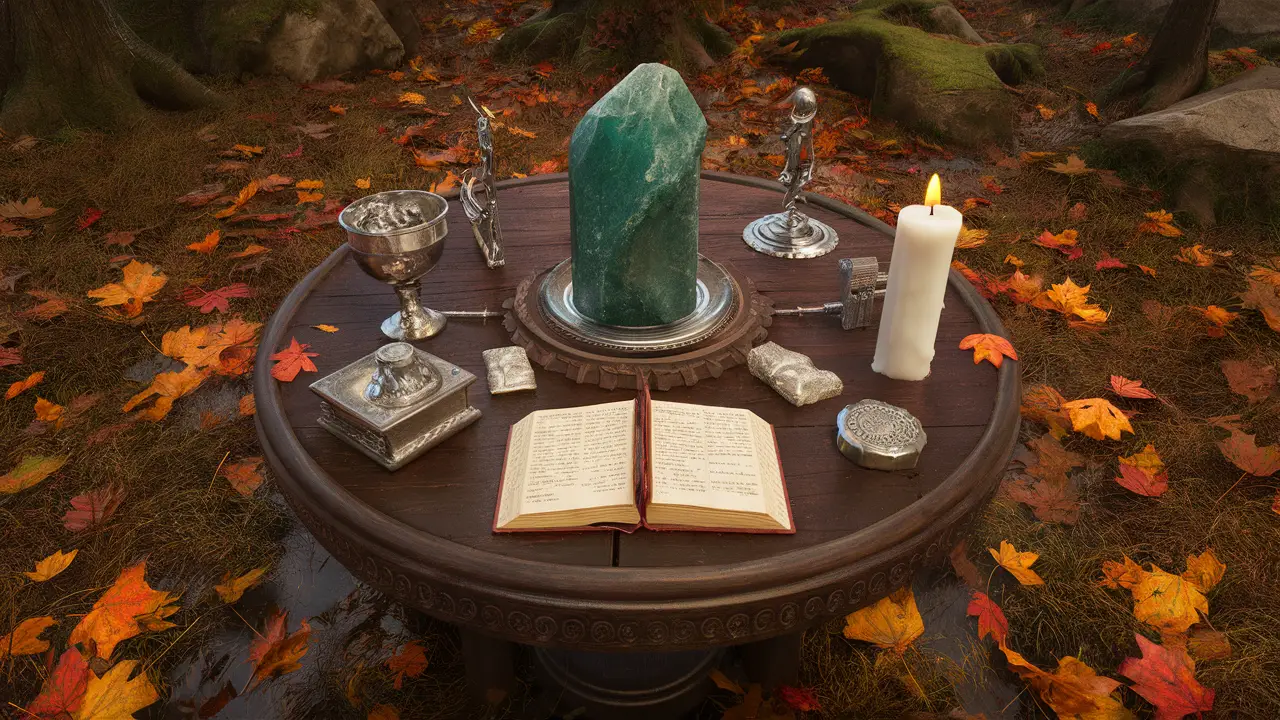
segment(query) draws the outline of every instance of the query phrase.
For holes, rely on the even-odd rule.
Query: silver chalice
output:
[[[442,255],[448,228],[445,218],[448,207],[447,200],[433,193],[416,190],[395,190],[369,195],[350,204],[340,214],[338,221],[347,234],[347,242],[358,265],[370,276],[393,287],[399,297],[401,310],[380,324],[383,335],[401,341],[422,340],[436,335],[444,329],[447,321],[445,314],[422,306],[419,295],[421,279],[437,265]]]

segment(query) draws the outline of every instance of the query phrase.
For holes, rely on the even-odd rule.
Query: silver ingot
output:
[[[420,340],[439,334],[446,325],[446,315],[422,306],[419,297],[421,279],[437,265],[442,255],[448,230],[446,219],[448,202],[437,194],[416,190],[395,190],[369,195],[350,204],[339,215],[338,221],[345,231],[353,257],[362,270],[379,281],[391,285],[399,297],[401,310],[385,320],[381,326],[383,334],[395,340]]]
[[[906,410],[877,400],[865,399],[842,409],[837,418],[837,444],[841,453],[854,462],[866,468],[880,470],[904,470],[916,467],[921,453],[927,442],[927,437],[919,420]]]
[[[835,373],[817,368],[808,356],[784,348],[771,341],[752,349],[748,355],[748,367],[752,375],[766,383],[793,405],[799,407],[838,396],[843,392],[843,383]]]
[[[498,221],[494,147],[490,122],[491,114],[468,97],[469,104],[477,115],[477,131],[482,165],[477,169],[464,171],[460,192],[460,198],[464,211],[470,222],[474,235],[490,269],[505,265],[505,259],[501,228]],[[484,197],[482,201],[476,196],[477,185]]]
[[[477,379],[474,375],[444,360],[405,343],[392,343],[313,383],[309,388],[323,399],[318,424],[390,470],[396,470],[478,419],[482,413],[468,402],[467,389]]]
[[[792,96],[793,106],[788,127],[780,137],[786,144],[785,165],[778,179],[786,188],[783,212],[765,216],[754,221],[745,228],[743,234],[744,241],[756,251],[773,256],[794,259],[818,257],[832,251],[839,242],[838,234],[832,227],[799,211],[795,206],[802,197],[803,188],[811,181],[816,163],[812,127],[817,110],[817,95],[808,87],[799,87]]]
[[[482,356],[486,366],[489,390],[492,395],[504,394],[521,391],[531,391],[536,389],[536,377],[525,348],[518,346],[509,346],[482,351]]]
[[[884,296],[885,291],[882,287],[887,281],[887,273],[878,272],[878,261],[873,257],[840,259],[839,265],[842,281],[841,300],[837,302],[827,302],[820,306],[803,306],[790,309],[775,310],[773,315],[840,314],[842,329],[868,328],[873,320],[875,299]]]
[[[625,327],[599,323],[581,314],[574,306],[572,292],[572,259],[563,261],[546,275],[539,294],[542,312],[553,328],[570,339],[626,354],[659,354],[694,345],[710,337],[732,319],[742,304],[741,289],[724,268],[700,255],[696,273],[696,300],[694,312],[672,323],[657,326]]]

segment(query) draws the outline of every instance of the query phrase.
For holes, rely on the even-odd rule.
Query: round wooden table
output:
[[[843,396],[796,409],[740,365],[713,379],[655,394],[665,400],[748,408],[775,427],[797,531],[793,536],[680,532],[493,534],[490,529],[509,426],[534,410],[601,403],[632,397],[633,391],[610,391],[538,369],[537,392],[489,396],[480,351],[512,344],[501,322],[451,319],[444,333],[416,345],[476,374],[470,401],[484,414],[477,422],[395,473],[388,472],[317,425],[321,402],[307,385],[385,344],[378,324],[398,307],[392,290],[361,272],[342,246],[284,299],[263,332],[255,376],[259,438],[276,482],[304,524],[355,576],[406,605],[461,627],[469,677],[479,691],[510,683],[512,642],[535,647],[545,670],[595,712],[620,717],[625,706],[647,717],[667,717],[704,679],[725,646],[739,646],[749,675],[766,685],[795,681],[801,631],[831,617],[850,613],[907,584],[921,568],[944,559],[966,524],[990,497],[1017,438],[1020,387],[1017,363],[1009,360],[998,370],[956,347],[971,332],[1004,333],[996,314],[962,277],[952,272],[930,377],[921,383],[890,380],[870,370],[877,329],[843,331],[837,316],[774,317],[767,337],[843,378]],[[841,203],[810,194],[805,211],[839,231],[839,247],[821,259],[787,260],[754,253],[741,239],[745,224],[781,207],[778,183],[708,172],[701,182],[700,252],[741,269],[778,308],[839,300],[838,258],[873,255],[886,263],[893,243],[889,227]],[[497,271],[486,268],[456,197],[447,216],[452,231],[442,262],[424,281],[423,303],[438,310],[499,310],[521,280],[569,255],[569,199],[566,175],[504,182],[499,196],[508,263]],[[867,471],[846,460],[835,447],[835,417],[841,408],[866,397],[905,407],[923,422],[929,440],[915,471]],[[270,356],[295,338],[311,346],[319,372],[280,384],[269,374]],[[597,671],[589,653],[624,653],[612,670]],[[341,327],[332,335],[311,328],[322,323]]]

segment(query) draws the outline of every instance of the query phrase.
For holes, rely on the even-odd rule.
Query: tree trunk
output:
[[[735,44],[727,32],[706,19],[704,11],[710,3],[703,0],[554,0],[550,8],[532,17],[524,24],[507,32],[499,42],[496,53],[500,59],[522,58],[528,60],[573,59],[586,64],[624,69],[640,62],[666,62],[683,69],[704,70],[733,51]]]
[[[4,92],[0,115],[0,127],[9,134],[49,132],[65,125],[109,128],[136,122],[148,103],[171,109],[188,109],[216,103],[217,96],[164,55],[140,40],[105,0],[0,0],[0,89]]]
[[[1139,63],[1116,79],[1108,93],[1109,103],[1136,97],[1141,112],[1145,113],[1160,110],[1195,93],[1203,84],[1208,70],[1208,43],[1212,24],[1220,0],[1176,0],[1169,7],[1148,51]]]

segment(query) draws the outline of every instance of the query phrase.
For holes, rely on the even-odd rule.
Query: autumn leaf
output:
[[[1042,119],[1047,120],[1051,120],[1056,115],[1056,111],[1042,104],[1037,104],[1036,109],[1039,113]]]
[[[1067,481],[1043,480],[1034,483],[1025,478],[1018,479],[1004,483],[1001,487],[1007,497],[1014,501],[1028,505],[1033,511],[1037,519],[1046,522],[1054,522],[1072,525],[1078,522],[1080,509],[1079,495]]]
[[[1148,389],[1143,386],[1143,382],[1139,380],[1131,380],[1122,376],[1112,375],[1110,378],[1110,386],[1113,392],[1122,397],[1137,399],[1158,399],[1158,396]]]
[[[263,481],[263,477],[259,474],[258,469],[264,461],[262,457],[256,456],[245,458],[237,462],[224,466],[221,472],[228,480],[233,489],[243,496],[250,497]]]
[[[1139,232],[1157,234],[1167,237],[1175,238],[1182,236],[1182,231],[1173,225],[1173,215],[1161,209],[1156,211],[1145,213],[1146,221],[1140,224],[1137,228]]]
[[[26,708],[27,713],[38,718],[56,718],[74,717],[82,705],[90,673],[88,661],[76,647],[70,647],[62,653],[54,670],[45,680],[39,694]]]
[[[1259,447],[1256,443],[1256,436],[1245,433],[1236,428],[1232,428],[1230,436],[1217,444],[1224,456],[1245,473],[1257,477],[1269,477],[1280,469],[1280,445],[1270,445]]]
[[[812,690],[807,688],[798,688],[784,685],[777,688],[776,695],[788,708],[802,712],[821,711],[821,705]]]
[[[229,299],[234,298],[245,298],[252,297],[254,293],[251,287],[241,281],[227,286],[210,291],[203,291],[195,289],[200,294],[187,301],[187,305],[199,308],[202,314],[206,314],[216,310],[220,312],[229,312]]]
[[[256,414],[256,401],[253,393],[249,393],[241,398],[238,405],[238,411],[241,416],[246,417]]]
[[[206,205],[221,196],[225,191],[225,185],[219,182],[204,185],[180,197],[176,198],[176,202],[187,205],[191,207],[200,207]]]
[[[414,105],[424,105],[427,103],[425,96],[419,93],[410,91],[405,91],[399,96],[398,101],[403,104]]]
[[[98,306],[105,307],[123,306],[121,311],[125,317],[136,317],[141,314],[143,304],[152,301],[154,297],[166,284],[167,279],[163,274],[157,273],[154,266],[133,260],[122,269],[122,281],[118,283],[111,283],[87,292],[87,297],[99,299]]]
[[[280,190],[293,184],[294,180],[289,177],[273,173],[265,178],[258,180],[260,191],[270,193]]]
[[[1128,418],[1105,398],[1090,398],[1066,402],[1063,406],[1071,419],[1073,430],[1080,432],[1093,439],[1100,440],[1107,438],[1115,440],[1121,439],[1121,434],[1126,431],[1132,434],[1133,430]]]
[[[1022,398],[1021,415],[1027,419],[1047,425],[1050,432],[1054,437],[1060,439],[1066,435],[1071,426],[1071,419],[1064,406],[1067,401],[1055,388],[1045,384],[1036,384],[1025,389]]]
[[[195,252],[208,255],[213,253],[220,241],[221,235],[221,230],[215,229],[207,234],[202,240],[188,244],[186,248]]]
[[[1019,358],[1010,342],[1001,336],[985,333],[968,335],[960,341],[959,348],[963,350],[973,349],[974,353],[974,365],[985,359],[997,368],[1000,368],[1005,357],[1015,360]]]
[[[214,586],[214,590],[222,601],[227,604],[231,604],[237,602],[246,590],[256,585],[267,569],[265,566],[251,570],[244,574],[232,579],[229,573],[224,574],[221,583]]]
[[[291,634],[287,634],[287,612],[277,610],[267,620],[264,632],[251,643],[249,656],[254,668],[249,687],[253,687],[265,680],[275,676],[289,673],[301,669],[300,660],[307,652],[311,629],[306,619],[301,621],[300,629]]]
[[[69,309],[68,301],[55,297],[23,311],[16,313],[19,316],[27,319],[39,321],[47,321],[59,316],[64,313]]]
[[[51,579],[66,569],[78,554],[78,549],[65,554],[59,550],[37,562],[33,571],[22,573],[34,582],[43,582]]]
[[[30,236],[32,232],[30,229],[20,227],[20,226],[7,220],[0,220],[0,237],[6,237],[17,238]]]
[[[311,179],[304,179],[299,181],[295,184],[295,188],[303,190],[316,190],[324,188],[325,184],[323,180]]]
[[[1280,287],[1280,268],[1280,257],[1272,257],[1267,265],[1252,265],[1249,277],[1276,287]]]
[[[3,397],[7,400],[11,400],[26,390],[31,388],[41,382],[45,375],[45,371],[38,371],[33,373],[23,380],[17,381],[11,384]]]
[[[70,501],[72,508],[63,515],[63,523],[65,528],[74,532],[82,531],[102,524],[109,520],[123,500],[124,496],[123,489],[111,484],[72,498]]]
[[[1202,593],[1207,593],[1220,582],[1227,567],[1219,561],[1211,548],[1207,548],[1201,555],[1192,555],[1187,557],[1187,568],[1182,574],[1182,578],[1195,585]]]
[[[989,552],[999,565],[1008,571],[1023,585],[1044,585],[1044,580],[1029,567],[1035,563],[1039,555],[1033,552],[1018,552],[1014,546],[1006,540],[1001,540],[999,551],[988,547]]]
[[[1206,660],[1222,659],[1230,657],[1232,652],[1229,640],[1224,633],[1206,628],[1196,627],[1191,630],[1187,638],[1187,651],[1194,658],[1200,660]]]
[[[260,187],[258,180],[250,180],[238,193],[229,206],[215,213],[214,217],[220,219],[227,218],[236,213],[256,195]]]
[[[1073,176],[1093,172],[1087,166],[1084,161],[1074,154],[1070,154],[1065,162],[1055,163],[1049,166],[1049,170],[1059,173]]]
[[[1276,387],[1277,377],[1274,365],[1262,365],[1248,361],[1230,360],[1221,360],[1222,371],[1232,392],[1246,397],[1250,404],[1258,403],[1270,396]]]
[[[371,188],[371,177],[367,177],[363,178],[359,178],[354,181],[355,187],[362,189],[367,190]]]
[[[34,196],[25,200],[0,203],[0,216],[9,219],[38,219],[50,216],[56,212],[55,208],[50,208],[43,205],[39,197]]]
[[[1101,585],[1113,589],[1121,588],[1131,590],[1147,575],[1146,571],[1139,565],[1125,555],[1122,563],[1108,560],[1103,563],[1102,570],[1104,578]]]
[[[1122,684],[1118,681],[1099,675],[1085,663],[1071,656],[1060,659],[1056,671],[1051,674],[1037,667],[1006,645],[1000,643],[1000,648],[1005,655],[1009,668],[1025,680],[1040,696],[1042,700],[1062,718],[1071,718],[1075,720],[1129,720],[1133,717],[1112,694]]]
[[[924,632],[923,620],[918,610],[914,596],[909,586],[897,590],[870,606],[861,609],[847,616],[843,633],[846,638],[869,642],[883,649],[892,649],[900,654]]]
[[[28,655],[45,652],[50,647],[48,641],[38,638],[44,631],[57,623],[51,616],[29,618],[19,623],[14,629],[4,636],[0,636],[0,659],[10,656]]]
[[[145,580],[146,560],[121,571],[114,583],[95,603],[91,611],[83,617],[72,632],[68,642],[73,645],[81,644],[87,652],[108,660],[118,642],[137,636],[144,631],[157,632],[175,626],[165,619],[180,610],[175,603],[180,595],[152,589]]]
[[[100,678],[90,673],[88,677],[80,710],[76,715],[76,720],[123,720],[135,717],[134,713],[154,703],[160,697],[144,671],[129,679],[139,662],[134,660],[122,660]]]
[[[1097,324],[1105,322],[1108,317],[1108,313],[1095,304],[1088,303],[1088,296],[1091,286],[1077,286],[1068,276],[1063,283],[1051,285],[1051,289],[1042,293],[1031,303],[1036,307],[1076,317],[1088,324]]]
[[[244,144],[235,144],[232,149],[246,158],[249,158],[262,155],[266,148],[262,146],[252,146]]]
[[[42,481],[62,467],[66,463],[67,457],[51,457],[34,455],[24,457],[15,468],[0,476],[0,494],[12,494],[31,487]]]
[[[1094,102],[1089,101],[1084,104],[1086,112],[1097,120],[1101,120],[1098,108]]]
[[[1136,619],[1166,632],[1182,633],[1201,619],[1201,614],[1208,615],[1208,602],[1197,586],[1180,576],[1169,574],[1152,564],[1150,571],[1146,572],[1131,590],[1135,603],[1133,612]]]
[[[1042,292],[1043,279],[1039,276],[1026,276],[1020,269],[1015,271],[1005,283],[1010,298],[1019,303],[1029,303],[1034,301]]]
[[[401,646],[387,661],[389,669],[396,674],[393,685],[395,689],[401,690],[404,677],[416,678],[424,672],[428,665],[424,647],[419,641],[411,641]]]
[[[328,333],[335,333],[339,331],[339,328],[335,326],[326,324],[320,324],[312,326],[312,327],[323,332]]]
[[[261,245],[251,243],[242,250],[228,255],[228,259],[240,259],[270,252],[270,249]]]
[[[378,704],[373,706],[365,720],[400,720],[400,716],[398,711],[394,706],[383,704]]]
[[[238,318],[234,318],[223,324],[211,324],[193,330],[188,326],[167,333],[162,337],[161,352],[188,365],[197,368],[211,370],[219,374],[236,376],[247,372],[252,366],[251,362],[260,323],[250,323]]]
[[[291,342],[289,347],[272,355],[270,359],[277,361],[271,371],[272,377],[283,382],[292,382],[301,371],[317,372],[317,368],[309,358],[317,357],[318,353],[304,352],[311,346],[307,344],[299,344],[295,338],[291,338]]]
[[[1034,244],[1047,248],[1058,250],[1066,255],[1068,260],[1074,260],[1083,256],[1083,249],[1078,246],[1078,232],[1073,229],[1067,229],[1056,235],[1046,230],[1033,240]]]
[[[1153,444],[1147,444],[1144,450],[1131,456],[1122,456],[1118,458],[1121,477],[1116,478],[1116,483],[1137,494],[1149,497],[1159,497],[1168,489],[1168,473]]]
[[[341,116],[346,114],[347,108],[339,104],[335,104],[328,107],[329,111],[333,113]]]
[[[978,247],[986,243],[989,236],[989,231],[980,229],[974,229],[964,226],[961,230],[955,245],[956,249],[970,249]]]
[[[137,233],[142,231],[112,231],[104,234],[103,238],[104,246],[108,247],[113,246],[129,247],[135,241]]]
[[[1214,691],[1203,687],[1194,677],[1195,665],[1191,657],[1181,650],[1171,650],[1156,644],[1139,634],[1135,634],[1142,658],[1126,658],[1120,665],[1117,672],[1135,682],[1130,689],[1158,708],[1154,717],[1158,720],[1176,720],[1192,714],[1199,716],[1201,712],[1213,710]]]
[[[1114,269],[1125,269],[1129,267],[1128,265],[1119,259],[1111,256],[1104,250],[1102,256],[1095,264],[1095,270]]]
[[[966,613],[970,616],[978,617],[978,638],[982,639],[989,635],[999,644],[1003,644],[1007,638],[1008,630],[1008,622],[1001,608],[984,593],[974,589]]]
[[[192,363],[179,372],[163,372],[156,375],[149,386],[129,399],[122,407],[122,412],[129,412],[154,395],[158,396],[152,406],[143,410],[137,415],[138,419],[156,422],[167,416],[175,400],[191,393],[203,383],[206,373],[198,366]]]
[[[298,205],[323,201],[324,197],[323,193],[298,190],[296,192]]]
[[[1217,257],[1228,257],[1232,255],[1233,251],[1217,251],[1205,249],[1203,245],[1198,244],[1193,246],[1181,248],[1179,255],[1175,257],[1178,261],[1193,265],[1200,267],[1209,267],[1215,265]]]
[[[1068,473],[1071,469],[1085,465],[1084,457],[1077,453],[1066,450],[1052,434],[1046,434],[1027,443],[1028,448],[1036,453],[1036,463],[1027,467],[1025,472],[1036,477],[1065,484],[1068,479]]]
[[[1280,288],[1250,278],[1248,282],[1248,290],[1240,295],[1244,307],[1258,310],[1263,316],[1267,324],[1273,331],[1280,332],[1280,295],[1276,295]]]
[[[55,432],[62,427],[65,408],[62,406],[37,396],[34,406],[35,419],[40,422],[50,424]]]

